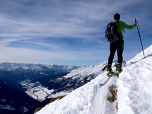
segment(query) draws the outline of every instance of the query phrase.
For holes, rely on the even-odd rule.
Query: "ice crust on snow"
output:
[[[119,75],[119,77],[117,81],[117,86],[118,90],[117,94],[118,104],[118,113],[115,107],[115,103],[111,103],[107,101],[107,97],[109,94],[108,86],[109,87],[113,81],[114,77],[110,78],[110,80],[103,86],[99,88],[99,84],[104,82],[104,81],[106,77],[105,72],[99,74],[96,78],[92,80],[88,83],[81,87],[75,90],[63,98],[64,99],[54,101],[54,102],[47,105],[42,109],[38,112],[35,114],[152,114],[152,79],[151,75],[152,69],[152,45],[146,49],[144,50],[146,58],[143,59],[143,54],[142,52],[138,54],[132,59],[126,62],[126,66],[123,68],[123,72]],[[87,71],[82,68],[82,73],[86,74],[88,72],[94,72],[100,69],[96,69],[102,67],[89,67],[91,68]],[[77,72],[75,69],[73,72]]]

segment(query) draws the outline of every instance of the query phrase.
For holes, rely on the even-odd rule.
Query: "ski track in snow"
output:
[[[55,102],[51,103],[35,114],[152,114],[152,44],[150,47],[143,51],[145,51],[146,58],[142,59],[143,57],[142,52],[126,63],[126,67],[124,67],[123,71],[119,76],[117,83],[118,93],[117,91],[118,107],[118,113],[115,107],[116,102],[112,103],[111,104],[108,100],[107,102],[107,97],[110,93],[109,91],[109,87],[113,81],[115,77],[111,77],[109,81],[103,86],[99,88],[99,84],[104,82],[104,80],[106,80],[105,72],[101,73],[100,75],[83,86],[75,90],[68,95],[63,98],[64,99],[53,101]]]

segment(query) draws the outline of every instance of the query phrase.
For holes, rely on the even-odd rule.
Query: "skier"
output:
[[[138,24],[138,23],[136,20],[134,25],[127,25],[125,22],[121,21],[120,20],[120,16],[117,12],[114,16],[114,22],[118,22],[117,25],[117,31],[120,35],[121,34],[122,37],[120,38],[121,39],[114,42],[110,43],[110,54],[108,59],[107,70],[107,74],[109,75],[113,73],[112,69],[111,68],[111,67],[113,60],[115,52],[117,49],[117,54],[118,58],[116,66],[116,73],[118,76],[121,72],[121,69],[123,58],[122,56],[124,47],[124,43],[123,36],[124,38],[123,33],[123,29],[125,28],[130,29],[134,29]]]

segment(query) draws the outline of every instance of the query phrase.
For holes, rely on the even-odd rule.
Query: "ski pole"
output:
[[[145,59],[145,56],[143,48],[142,42],[139,30],[138,26],[137,24],[137,28],[140,39],[141,44],[144,57]],[[137,21],[135,17],[135,23]]]

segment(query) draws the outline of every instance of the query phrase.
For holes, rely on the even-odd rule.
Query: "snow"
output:
[[[52,90],[48,90],[47,88],[43,87],[40,85],[41,86],[33,87],[33,88],[26,91],[27,94],[33,98],[36,99],[41,102],[41,101],[45,100],[47,96],[53,92],[54,92],[53,88]]]
[[[126,66],[123,68],[123,72],[120,74],[116,84],[117,88],[117,101],[116,101],[112,103],[107,100],[107,97],[111,94],[109,91],[109,87],[113,84],[116,77],[111,77],[107,83],[99,88],[100,83],[104,83],[107,78],[107,77],[104,72],[100,72],[100,74],[94,79],[90,81],[90,82],[79,88],[70,93],[66,96],[60,100],[57,100],[47,105],[35,114],[152,114],[152,79],[151,75],[152,69],[152,44],[150,47],[144,50],[146,58],[143,58],[143,52],[139,53],[139,54],[129,61],[126,62]],[[81,68],[81,72],[85,74],[92,72],[99,71],[100,68],[101,70],[101,65],[100,67],[89,67],[93,69],[88,71],[85,69]],[[118,101],[118,110],[116,109],[116,105]],[[65,77],[69,77],[73,75],[68,75]],[[74,73],[78,71],[74,70],[73,73]],[[104,63],[103,65],[102,67],[104,67]]]
[[[70,73],[63,77],[67,78],[72,77],[73,77],[73,79],[77,78],[78,76],[82,79],[83,79],[87,76],[93,74],[98,74],[98,76],[101,72],[101,68],[106,65],[106,62],[102,62],[104,63],[101,63],[98,65],[86,67],[83,67],[70,71]]]
[[[14,63],[6,62],[4,63],[0,63],[0,70],[4,70],[9,71],[17,70],[24,71],[28,70],[39,71],[45,71],[47,68],[47,70],[51,70],[63,72],[67,72],[78,68],[80,68],[83,66],[78,66],[70,65],[72,66],[64,65],[54,65],[56,64],[51,65],[47,64],[49,65],[45,64],[36,64],[30,63],[32,64],[28,63]],[[43,75],[43,72],[39,72],[42,73]]]
[[[0,109],[4,109],[11,110],[16,110],[16,109],[8,105],[4,105],[6,106],[0,104]]]
[[[33,83],[32,84],[30,80],[25,80],[27,81],[21,81],[20,83],[23,87],[24,88],[28,89],[26,91],[26,93],[34,99],[38,100],[40,102],[44,101],[48,96],[52,94],[53,91],[54,93],[54,89],[49,90],[48,88],[42,86],[39,82]]]
[[[1,99],[1,102],[5,102],[7,100],[5,99]]]
[[[127,65],[128,67],[125,68],[120,77],[118,83],[119,88],[118,89],[118,96],[122,96],[117,100],[119,100],[118,109],[120,106],[120,111],[119,109],[120,114],[124,114],[123,110],[126,109],[127,105],[130,109],[130,114],[152,114],[152,79],[151,75],[152,69],[152,54],[151,56],[152,50],[152,46],[151,46],[145,50],[147,57],[144,59],[139,59],[143,57],[142,53],[138,54],[138,56],[137,56],[128,62]],[[123,93],[125,97],[123,99],[122,93]],[[125,95],[124,93],[125,91]]]
[[[29,111],[28,108],[27,108],[24,106],[20,106],[20,111],[24,112],[25,113]]]
[[[55,93],[57,94],[51,94],[50,98],[54,98],[58,96],[64,96],[69,94],[69,92],[65,91],[66,92],[62,91],[60,92]]]
[[[32,83],[30,80],[23,80],[25,81],[21,81],[20,84],[21,84],[23,88],[27,89],[26,92],[29,96],[41,102],[48,98],[53,98],[59,96],[63,96],[68,95],[71,91],[75,90],[73,89],[65,90],[57,92],[55,88],[50,90],[48,88],[41,86],[44,85],[39,82]],[[69,80],[67,84],[61,88],[59,89],[62,89],[68,86],[73,85],[73,83],[71,83],[74,80],[78,78],[78,80],[76,80],[80,82],[80,81],[85,83],[84,80],[85,79],[89,80],[90,79],[94,78],[100,74],[102,73],[101,68],[107,63],[105,62],[103,63],[102,63],[98,65],[87,67],[81,67],[78,69],[70,71],[69,73],[61,78],[57,78],[56,80],[52,80],[48,82],[54,81],[56,83],[60,83],[64,78],[66,78],[64,79],[69,78]],[[79,84],[81,84],[77,82],[76,87],[78,83]],[[55,94],[53,93],[55,90]],[[72,78],[72,81],[71,80]]]

